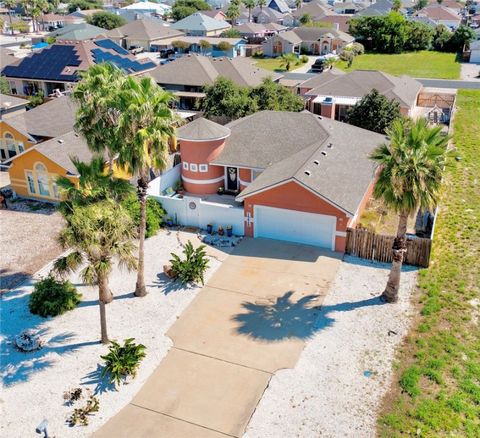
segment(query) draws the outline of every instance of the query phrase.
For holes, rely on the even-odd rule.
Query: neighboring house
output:
[[[15,52],[7,48],[3,47],[0,46],[0,71],[4,69],[3,68],[16,62],[20,59],[15,56]]]
[[[9,118],[24,112],[29,103],[27,99],[20,98],[15,96],[0,94],[0,120]]]
[[[377,1],[365,8],[360,10],[355,14],[358,16],[366,16],[370,17],[375,16],[384,16],[391,12],[393,5],[393,1],[387,0],[377,0]]]
[[[263,53],[267,56],[274,57],[289,53],[299,53],[302,51],[315,55],[327,54],[347,46],[354,42],[354,38],[350,35],[338,30],[330,28],[304,27],[299,27],[287,32],[283,32],[269,39],[262,43]]]
[[[256,67],[250,59],[238,57],[234,59],[224,58],[214,58],[196,55],[186,55],[168,64],[159,66],[146,74],[155,80],[157,84],[174,93],[178,98],[178,108],[184,110],[193,110],[198,109],[196,105],[205,95],[203,91],[205,85],[212,85],[219,76],[226,77],[241,86],[258,86],[266,77],[271,77],[276,81],[281,75]]]
[[[348,33],[349,29],[349,21],[351,20],[352,16],[343,14],[337,15],[339,14],[332,14],[334,15],[329,15],[324,17],[320,20],[319,21],[326,23],[331,23],[333,28],[337,30],[339,30],[343,32]]]
[[[46,41],[50,38],[53,38],[57,41],[73,41],[92,40],[99,37],[105,37],[107,31],[105,29],[86,23],[82,23],[78,24],[70,24],[55,30],[43,36],[36,37],[32,37],[32,45],[42,41]]]
[[[480,63],[480,40],[477,40],[470,43],[470,58],[469,62],[472,63]]]
[[[296,113],[286,112],[262,111],[222,126],[202,118],[196,120],[180,128],[177,135],[181,153],[181,164],[151,183],[149,193],[161,202],[166,211],[181,224],[205,228],[209,222],[215,227],[231,225],[235,234],[284,240],[313,245],[341,252],[345,250],[347,228],[355,225],[372,193],[376,172],[376,165],[369,157],[374,148],[387,140],[384,136],[350,125],[319,117],[307,112]],[[185,192],[182,198],[171,194],[176,180],[181,179]],[[223,196],[215,195],[220,187],[226,192]]]
[[[363,5],[359,3],[347,2],[337,2],[333,4],[333,9],[336,14],[344,14],[351,15],[356,13],[363,9],[364,9]]]
[[[83,23],[87,21],[87,19],[94,15],[94,14],[99,12],[103,12],[103,10],[101,9],[96,9],[82,10],[78,9],[70,14],[69,13],[67,17],[72,17],[69,19],[73,20],[69,24],[74,24]]]
[[[243,38],[247,39],[249,43],[258,43],[263,42],[266,38],[271,37],[277,34],[282,31],[286,31],[287,29],[285,26],[279,25],[276,23],[265,24],[257,23],[245,23],[234,27],[240,34]]]
[[[282,14],[290,13],[291,12],[291,8],[290,8],[285,0],[270,0],[270,2],[268,2],[267,7],[277,11]]]
[[[323,21],[323,18],[327,16],[332,14],[332,11],[319,1],[314,1],[302,4],[302,6],[291,13],[291,15],[294,19],[293,25],[297,26],[300,25],[300,20],[303,16],[307,14],[311,17],[313,21]]]
[[[171,6],[163,3],[151,2],[146,0],[142,0],[131,4],[124,7],[122,9],[136,12],[141,13],[146,13],[155,14],[160,16],[164,16],[169,14],[172,10]]]
[[[147,51],[151,51],[153,46],[157,46],[162,45],[163,40],[184,36],[184,33],[180,31],[164,25],[161,23],[151,19],[139,19],[126,24],[118,28],[108,31],[107,37],[114,41],[121,46],[127,49],[141,47]]]
[[[455,11],[441,5],[436,4],[426,7],[416,13],[416,17],[427,17],[437,25],[441,24],[451,29],[456,29],[461,23],[462,17]]]
[[[85,162],[89,162],[93,156],[84,139],[72,131],[65,134],[38,144],[19,154],[9,162],[9,175],[12,189],[18,196],[55,202],[60,200],[59,190],[56,184],[56,178],[60,176],[67,177],[72,183],[78,183],[79,173],[70,159],[74,157]]]
[[[0,155],[1,161],[10,159],[42,141],[62,135],[72,130],[75,122],[75,115],[76,107],[68,96],[57,98],[38,106],[30,110],[8,118],[0,120]]]
[[[217,20],[221,20],[226,21],[227,19],[227,17],[225,13],[220,9],[211,9],[213,10],[209,10],[199,11],[203,14],[210,17],[211,18]]]
[[[217,20],[210,17],[199,12],[197,12],[171,25],[171,28],[184,32],[187,36],[218,36],[223,32],[231,28],[230,24],[223,20]]]
[[[397,101],[400,105],[400,112],[407,117],[413,115],[417,104],[418,95],[422,89],[422,83],[406,75],[399,77],[393,76],[380,71],[366,70],[357,70],[347,74],[333,75],[317,87],[314,79],[311,79],[300,85],[301,91],[307,100],[306,105],[309,110],[315,114],[341,121],[345,119],[348,108],[354,105],[374,89],[388,98]],[[313,88],[307,91],[309,87]]]
[[[32,95],[41,89],[46,96],[70,89],[79,79],[79,72],[87,70],[90,66],[104,62],[109,62],[116,65],[128,74],[137,74],[156,67],[155,63],[146,60],[138,61],[134,56],[111,40],[107,39],[100,40],[66,41],[56,43],[25,58],[19,60],[13,64],[3,68],[1,74],[8,78],[12,94]]]
[[[216,57],[223,57],[234,58],[238,56],[246,56],[246,41],[242,38],[203,37],[187,36],[178,36],[180,37],[171,38],[163,40],[152,46],[152,50],[157,51],[161,51],[170,49],[174,49],[173,44],[179,41],[189,44],[189,48],[185,50],[177,48],[175,50],[177,54],[186,54],[193,53]],[[227,43],[227,48],[224,50],[220,50],[218,46],[221,43]],[[210,48],[202,48],[202,42],[205,41],[210,44]]]
[[[235,19],[235,24],[242,24],[250,22],[259,23],[273,23],[284,24],[284,20],[287,16],[292,17],[288,14],[283,14],[271,8],[267,7],[262,8],[258,6],[252,9],[251,14],[251,20],[249,20],[250,14],[247,8],[242,5],[240,7],[240,16],[236,21]],[[224,13],[227,11],[228,7],[221,9]]]

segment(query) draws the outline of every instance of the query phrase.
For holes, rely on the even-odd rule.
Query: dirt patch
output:
[[[63,226],[63,219],[53,206],[49,204],[25,200],[8,200],[8,209],[0,209],[0,245],[1,249],[0,292],[8,291],[32,275],[44,265],[62,252],[56,241],[56,237]]]

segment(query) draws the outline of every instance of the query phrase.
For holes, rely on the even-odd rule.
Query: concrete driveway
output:
[[[225,261],[208,283],[167,333],[173,341],[174,346],[131,403],[96,433],[96,437],[122,437],[217,438],[226,436],[241,437],[272,375],[279,369],[294,367],[304,347],[305,341],[314,333],[318,310],[340,265],[340,255],[313,247],[265,239],[245,239]]]

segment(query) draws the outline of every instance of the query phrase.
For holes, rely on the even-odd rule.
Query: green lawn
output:
[[[455,117],[454,141],[461,159],[458,163],[454,159],[446,171],[439,215],[436,225],[431,266],[428,270],[421,271],[419,282],[420,319],[409,335],[398,358],[396,383],[386,402],[379,423],[379,435],[386,438],[405,436],[434,437],[480,437],[480,225],[480,91],[460,90],[457,101],[458,111]]]
[[[401,54],[366,54],[358,56],[354,59],[352,67],[348,69],[346,62],[341,61],[336,64],[336,67],[346,71],[359,70],[357,69],[380,70],[395,75],[407,74],[407,75],[418,78],[429,78],[458,79],[460,76],[460,65],[456,60],[456,55],[452,53],[448,53],[428,51],[421,51]]]
[[[286,72],[285,68],[281,66],[281,62],[282,62],[280,57],[276,57],[278,58],[270,58],[258,59],[256,63],[256,66],[267,70],[279,72]],[[295,69],[300,67],[305,64],[299,62],[297,65],[291,66],[291,71],[295,70]]]

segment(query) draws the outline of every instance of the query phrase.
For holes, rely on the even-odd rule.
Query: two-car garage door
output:
[[[288,241],[318,246],[334,250],[335,246],[336,217],[285,209],[261,206],[256,205],[254,209],[254,236]]]

